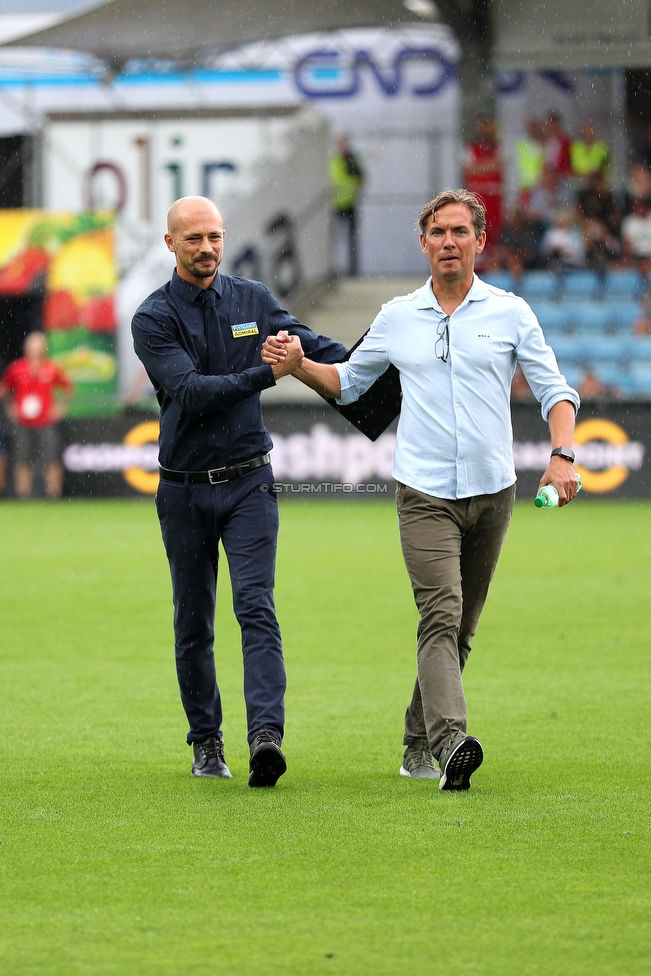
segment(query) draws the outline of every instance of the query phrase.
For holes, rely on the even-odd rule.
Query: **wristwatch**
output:
[[[551,457],[555,456],[559,456],[566,460],[571,461],[569,462],[574,463],[575,459],[575,454],[573,450],[567,447],[559,446],[561,447],[554,448],[551,452]]]

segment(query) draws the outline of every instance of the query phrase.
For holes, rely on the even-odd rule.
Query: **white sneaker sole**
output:
[[[411,773],[402,765],[399,771],[399,776],[404,777],[418,779],[431,779],[429,780],[439,779],[441,773],[437,770],[433,770],[425,766],[418,767],[415,771]]]

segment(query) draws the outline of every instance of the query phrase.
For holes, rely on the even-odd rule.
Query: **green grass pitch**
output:
[[[580,501],[564,510],[547,512],[519,502],[465,677],[472,732],[481,738],[487,756],[468,794],[439,793],[434,783],[399,779],[403,712],[414,680],[416,613],[399,549],[395,512],[389,503],[283,503],[276,593],[289,675],[286,750],[290,769],[274,791],[249,790],[239,640],[224,571],[218,610],[218,669],[224,697],[226,756],[235,777],[229,782],[193,780],[173,668],[169,577],[152,502],[3,503],[0,507],[0,681],[2,737],[0,805],[0,973],[5,976],[431,976],[646,976],[651,971],[650,720],[649,640],[651,504]]]

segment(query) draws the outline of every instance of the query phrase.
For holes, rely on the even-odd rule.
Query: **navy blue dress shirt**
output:
[[[135,348],[154,386],[160,407],[159,463],[165,468],[195,471],[230,465],[264,454],[272,448],[272,440],[263,423],[259,392],[275,385],[272,367],[261,362],[261,347],[267,336],[285,330],[299,337],[306,356],[318,362],[339,363],[348,352],[344,346],[315,333],[283,309],[263,283],[218,273],[208,290],[188,283],[174,271],[171,281],[153,293],[140,305],[131,324]]]

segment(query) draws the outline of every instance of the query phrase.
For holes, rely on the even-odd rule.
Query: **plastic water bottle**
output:
[[[559,503],[559,495],[557,490],[552,484],[541,487],[534,499],[534,505],[538,508],[548,508],[557,507]],[[577,473],[578,483],[577,494],[582,488],[581,475]]]

